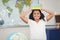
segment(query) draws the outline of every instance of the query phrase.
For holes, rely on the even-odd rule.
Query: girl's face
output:
[[[41,16],[39,11],[36,10],[33,12],[33,16],[34,20],[39,20],[40,16]]]

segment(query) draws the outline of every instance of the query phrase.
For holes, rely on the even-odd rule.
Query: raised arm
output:
[[[26,23],[28,23],[28,18],[26,16],[30,11],[31,13],[31,9],[27,10],[26,11],[21,13],[20,18]]]
[[[48,21],[54,16],[54,12],[50,10],[46,9],[42,9],[44,8],[40,9],[48,13],[47,17],[46,15],[46,20]]]

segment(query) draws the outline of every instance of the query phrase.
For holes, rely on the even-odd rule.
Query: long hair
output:
[[[33,12],[37,10],[37,11],[39,11],[41,16],[39,19],[43,19],[45,22],[44,17],[45,17],[43,13],[42,14],[41,10],[36,9],[36,10],[33,10],[32,11],[30,15],[29,14],[29,19],[30,19],[34,20],[33,16]]]

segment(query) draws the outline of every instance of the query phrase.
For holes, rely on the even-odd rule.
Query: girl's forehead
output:
[[[35,11],[32,13],[41,13],[39,11]]]

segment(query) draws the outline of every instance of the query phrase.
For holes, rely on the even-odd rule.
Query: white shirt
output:
[[[46,40],[46,29],[45,24],[46,26],[46,21],[45,21],[42,19],[37,23],[34,21],[30,19],[29,18],[28,23],[30,27],[30,29],[31,35],[30,33],[31,39],[40,40]]]

